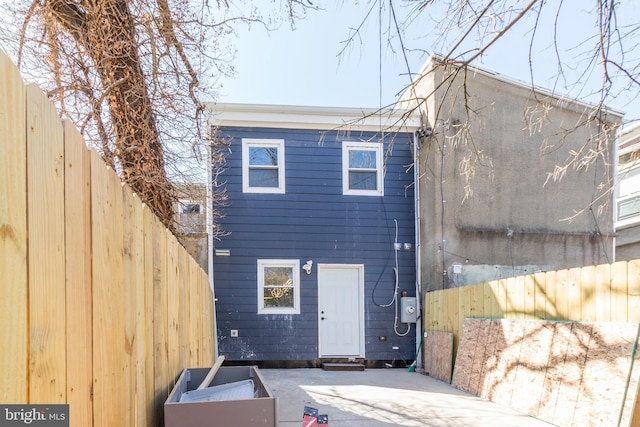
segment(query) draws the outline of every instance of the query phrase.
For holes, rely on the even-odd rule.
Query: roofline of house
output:
[[[207,103],[210,123],[215,126],[259,127],[274,128],[287,128],[329,130],[388,132],[394,132],[403,131],[412,132],[420,128],[420,122],[414,118],[406,110],[365,108],[307,106],[291,105],[255,104],[229,103]]]
[[[482,75],[499,81],[526,89],[534,91],[542,95],[551,97],[563,101],[567,101],[585,108],[596,108],[595,104],[572,98],[545,88],[540,87],[529,83],[472,65],[467,66],[473,73]],[[443,59],[442,55],[431,54],[422,66],[420,70],[413,79],[414,83],[410,84],[400,97],[398,103],[405,102],[409,102],[415,98],[411,93],[414,87],[415,82],[422,76],[426,75],[434,62]],[[620,111],[609,108],[605,105],[605,109],[607,113],[612,114],[622,119],[625,113]]]

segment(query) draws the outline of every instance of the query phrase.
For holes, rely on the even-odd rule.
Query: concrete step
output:
[[[323,370],[330,371],[364,371],[365,369],[364,364],[358,363],[322,363]]]

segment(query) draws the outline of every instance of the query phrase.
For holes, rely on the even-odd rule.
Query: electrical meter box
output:
[[[401,297],[401,323],[417,323],[417,299],[414,297]]]

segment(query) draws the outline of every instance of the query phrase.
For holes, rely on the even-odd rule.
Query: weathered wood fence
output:
[[[70,426],[154,426],[162,424],[162,404],[182,368],[211,366],[214,357],[213,298],[206,274],[147,208],[102,160],[97,153],[88,151],[79,133],[69,124],[61,121],[54,107],[35,85],[25,85],[11,61],[0,51],[0,343],[0,401],[4,404],[70,404]]]

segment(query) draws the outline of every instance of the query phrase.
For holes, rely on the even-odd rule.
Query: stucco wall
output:
[[[526,270],[540,271],[611,262],[613,255],[613,235],[612,194],[606,192],[614,175],[613,140],[604,155],[596,156],[591,164],[577,162],[578,168],[568,167],[562,179],[556,181],[548,177],[569,161],[571,152],[587,153],[597,149],[597,135],[602,131],[597,123],[586,123],[591,107],[534,92],[528,87],[482,72],[462,74],[448,81],[446,77],[453,69],[436,68],[428,76],[432,83],[422,82],[420,87],[431,97],[423,114],[433,133],[421,140],[420,165],[422,257],[422,284],[428,290],[471,284],[519,274]],[[450,272],[454,263],[460,263],[465,274]],[[619,121],[619,117],[609,116],[608,120]]]
[[[196,261],[205,272],[208,272],[208,237],[206,233],[195,233],[191,234],[187,234],[179,236],[179,240],[187,251]]]

